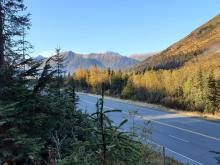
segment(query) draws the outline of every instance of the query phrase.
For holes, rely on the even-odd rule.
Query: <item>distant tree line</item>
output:
[[[220,79],[219,75],[220,71],[218,68],[219,67],[203,69],[200,67],[195,67],[193,68],[190,66],[183,67],[179,69],[173,70],[169,70],[147,71],[143,73],[125,72],[119,71],[115,71],[108,69],[100,69],[94,66],[86,70],[80,68],[76,70],[72,77],[76,84],[76,88],[90,92],[99,93],[100,84],[105,82],[106,94],[123,98],[136,100],[148,102],[153,103],[163,104],[169,107],[186,110],[193,111],[198,111],[204,113],[210,113],[214,114],[220,112]]]

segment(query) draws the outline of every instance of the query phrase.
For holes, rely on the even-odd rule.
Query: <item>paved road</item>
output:
[[[129,118],[129,124],[123,129],[128,129],[131,125],[131,118],[128,114],[129,110],[130,111],[138,110],[138,114],[136,115],[135,122],[137,126],[143,126],[144,121],[148,120],[152,121],[152,132],[151,140],[156,143],[162,145],[166,148],[166,154],[174,157],[179,160],[187,162],[193,165],[217,165],[216,157],[217,155],[209,151],[220,151],[220,123],[210,121],[187,117],[177,114],[169,112],[161,111],[119,101],[109,99],[105,99],[104,104],[105,109],[121,109],[124,113],[118,113],[110,114],[110,118],[117,124],[125,118]],[[93,96],[85,94],[79,93],[80,101],[79,107],[85,110],[89,113],[95,112],[96,108],[95,105],[98,96]]]

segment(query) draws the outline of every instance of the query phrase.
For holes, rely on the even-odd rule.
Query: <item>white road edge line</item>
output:
[[[220,139],[215,137],[214,137],[204,134],[190,130],[179,127],[165,123],[154,120],[152,120],[152,121],[161,125],[167,126],[170,127],[184,131],[189,133],[204,137],[210,139],[217,141],[219,141],[220,143]],[[150,118],[149,120],[151,120]]]
[[[190,160],[200,165],[205,165],[203,163],[199,162],[188,157],[177,152],[170,149],[166,147],[165,148],[171,152],[172,152],[178,155]],[[95,105],[95,103],[91,102],[81,99],[82,102],[83,100],[83,102]],[[114,109],[112,108],[107,106],[103,106],[109,109]],[[154,143],[158,145],[160,145],[154,142],[152,143]]]
[[[165,149],[169,151],[174,153],[175,154],[185,158],[200,165],[205,165],[203,163],[199,162],[188,157],[175,151],[170,149],[170,148],[165,147]],[[162,146],[157,143],[153,141],[149,141],[147,142],[152,144]],[[189,162],[188,161],[188,163],[189,163]]]
[[[179,140],[186,143],[190,143],[189,142],[188,140],[185,140],[181,138],[179,138],[170,134],[168,136],[174,139]]]
[[[144,116],[145,117],[138,115],[136,116],[144,120],[149,120],[159,124],[162,125],[177,129],[193,134],[194,134],[210,139],[215,140],[220,142],[220,138],[218,138],[204,134],[197,132],[187,129],[186,129],[179,127],[169,124],[155,120],[152,119],[148,117]],[[90,104],[94,104],[95,103],[87,101],[85,100],[81,100]],[[113,108],[105,106],[103,106],[109,109],[113,109]],[[123,113],[125,113],[124,111]]]
[[[169,124],[154,120],[150,118],[146,118],[146,115],[145,117],[138,115],[136,115],[144,120],[147,120],[145,119],[152,121],[161,125],[167,126],[170,127],[184,131],[190,133],[194,134],[207,138],[218,141],[220,141],[220,138],[218,138],[204,134],[197,132],[187,129],[186,129],[179,127]],[[90,104],[94,104],[95,103],[87,101],[85,100],[81,100]],[[113,109],[113,108],[105,106],[103,106],[109,109]]]
[[[165,149],[170,150],[168,151],[172,152],[178,155],[190,160],[193,162],[194,162],[200,165],[205,165],[203,163],[199,162],[188,157],[179,153],[168,148]]]

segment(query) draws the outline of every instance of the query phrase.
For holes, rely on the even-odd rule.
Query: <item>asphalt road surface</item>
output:
[[[151,121],[150,126],[152,130],[152,134],[149,140],[154,144],[158,144],[165,147],[166,155],[170,156],[185,163],[196,165],[216,165],[217,163],[216,157],[218,156],[213,151],[220,152],[220,122],[215,122],[194,118],[192,118],[169,112],[148,108],[134,104],[124,102],[110,99],[104,99],[104,107],[106,110],[111,109],[118,109],[122,110],[122,113],[115,113],[109,114],[109,117],[117,124],[125,118],[127,118],[129,121],[124,129],[127,130],[131,127],[133,117],[127,114],[131,111],[139,111],[135,116],[135,125],[140,128],[144,126],[145,121]],[[79,106],[82,110],[91,113],[96,111],[96,104],[98,96],[78,93],[80,99]]]

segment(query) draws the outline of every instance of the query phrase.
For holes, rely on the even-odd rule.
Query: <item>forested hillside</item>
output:
[[[173,69],[178,68],[185,64],[188,61],[192,59],[198,58],[202,55],[209,55],[209,53],[217,51],[220,49],[220,15],[218,15],[209,21],[205,24],[195,30],[190,34],[183,39],[176,43],[172,45],[160,53],[156,55],[152,56],[148,58],[144,61],[136,65],[132,70],[134,70],[137,72],[142,72],[153,69],[153,70],[166,69]]]

